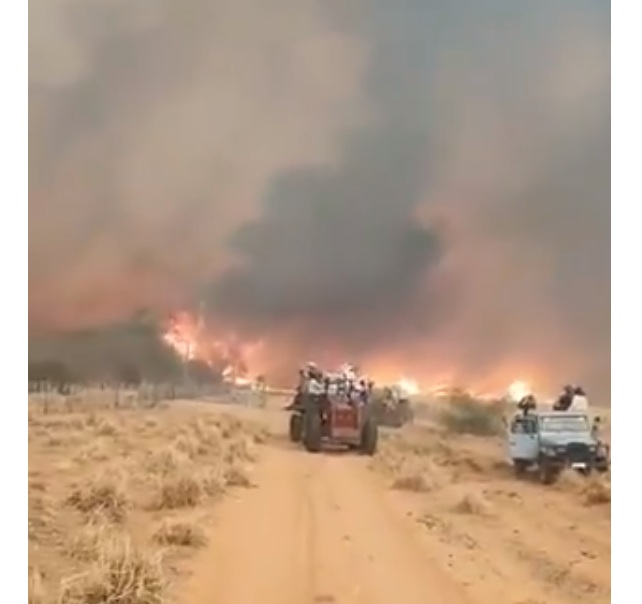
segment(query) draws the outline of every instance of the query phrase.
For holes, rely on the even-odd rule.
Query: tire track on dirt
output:
[[[349,456],[328,459],[327,481],[340,504],[339,509],[342,524],[346,529],[354,553],[352,571],[358,578],[360,591],[366,596],[363,601],[369,604],[388,604],[392,602],[408,604],[424,604],[435,599],[437,593],[441,604],[462,604],[470,602],[464,590],[443,571],[432,555],[418,540],[415,526],[388,506],[385,493],[369,473],[366,460]]]
[[[439,604],[469,604],[460,586],[447,576],[413,538],[411,530],[384,505],[381,490],[367,470],[366,460],[352,455],[308,454],[299,449],[277,443],[267,448],[255,478],[257,486],[221,503],[209,546],[194,560],[192,576],[185,585],[179,601],[185,604],[388,604],[424,604],[439,595]]]
[[[308,484],[304,468],[297,464],[282,463],[280,451],[267,448],[264,460],[259,466],[254,477],[256,487],[239,492],[221,503],[210,536],[210,545],[196,557],[192,565],[192,575],[184,586],[179,601],[185,604],[257,604],[300,604],[309,602],[313,588],[310,570],[314,565],[311,557],[314,546],[313,526],[310,505],[307,494]]]

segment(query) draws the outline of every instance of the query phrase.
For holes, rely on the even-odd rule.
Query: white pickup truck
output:
[[[570,467],[587,475],[594,470],[603,471],[608,468],[608,451],[596,437],[594,428],[595,424],[591,421],[587,412],[579,410],[555,411],[547,410],[516,414],[507,424],[507,434],[509,454],[517,474],[520,475],[533,468],[537,471],[541,481],[545,484],[553,483],[565,467]]]

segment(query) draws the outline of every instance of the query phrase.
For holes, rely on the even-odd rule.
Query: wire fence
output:
[[[130,409],[141,408],[154,408],[173,401],[198,401],[259,407],[265,407],[268,394],[264,391],[240,388],[228,385],[214,385],[162,383],[143,383],[136,385],[106,383],[81,385],[73,384],[59,384],[44,381],[40,382],[29,382],[29,405],[37,406],[45,413],[81,411],[90,408]]]

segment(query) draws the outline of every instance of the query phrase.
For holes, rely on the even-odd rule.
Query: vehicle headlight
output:
[[[546,455],[554,455],[556,454],[556,450],[554,447],[550,446],[543,446],[542,449],[542,453]]]

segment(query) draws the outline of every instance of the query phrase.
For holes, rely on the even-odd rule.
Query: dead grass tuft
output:
[[[592,506],[608,504],[611,502],[611,491],[610,482],[607,476],[594,474],[588,477],[584,476],[572,469],[566,469],[560,476],[555,486],[559,489],[573,492],[578,495],[585,506]]]
[[[189,458],[193,459],[208,452],[202,445],[200,441],[192,433],[181,433],[172,441],[171,446],[177,451]]]
[[[106,480],[91,482],[84,486],[75,488],[67,498],[67,503],[83,513],[101,515],[113,522],[119,523],[124,521],[126,517],[129,505],[129,499],[126,492],[118,483]]]
[[[225,485],[231,487],[236,487],[249,488],[254,486],[249,474],[249,471],[245,467],[238,465],[233,465],[226,469],[224,480],[225,478]]]
[[[28,604],[43,604],[47,601],[46,594],[43,582],[43,577],[41,571],[37,568],[29,567],[28,578]]]
[[[252,440],[245,435],[241,435],[229,443],[224,456],[225,462],[232,464],[239,461],[244,462],[253,462],[257,459],[256,449]]]
[[[144,466],[147,471],[156,475],[166,475],[176,472],[181,468],[189,464],[190,459],[185,453],[179,450],[172,445],[150,452],[144,462]]]
[[[210,470],[201,473],[199,476],[204,493],[210,497],[218,497],[225,491],[225,487],[230,485],[226,484],[225,476],[223,472],[219,471]]]
[[[116,424],[105,419],[101,418],[97,423],[95,428],[98,435],[103,436],[116,436],[119,432],[119,428]]]
[[[155,509],[175,509],[193,507],[199,504],[204,497],[205,493],[203,486],[196,476],[185,473],[172,473],[161,477],[159,482],[157,498],[154,505]]]
[[[106,460],[110,457],[111,451],[109,446],[104,439],[100,438],[86,445],[79,450],[74,457],[74,461],[81,464],[91,462],[101,462]]]
[[[464,493],[461,497],[452,507],[453,511],[460,514],[473,515],[488,515],[490,508],[489,503],[485,500],[481,494],[475,493]]]
[[[434,487],[427,479],[423,473],[416,473],[399,476],[393,480],[392,488],[396,490],[408,491],[422,493],[430,492]]]
[[[244,432],[244,425],[242,421],[237,418],[231,416],[223,415],[220,419],[218,423],[222,436],[226,439],[230,439]]]
[[[611,489],[610,484],[597,478],[595,479],[590,479],[583,489],[583,496],[584,504],[588,506],[601,505],[607,504],[611,502]]]
[[[41,493],[29,493],[28,508],[28,537],[29,541],[37,542],[42,541],[57,533],[56,521],[57,517],[56,509],[53,500],[45,494]]]
[[[37,478],[30,478],[28,482],[28,490],[31,491],[46,492],[47,486],[41,479]]]
[[[152,417],[146,417],[143,421],[143,427],[151,431],[156,430],[160,425],[159,421],[156,418]]]
[[[98,520],[90,523],[74,533],[66,544],[63,552],[72,559],[85,563],[95,561],[99,559],[101,549],[104,543],[114,538],[115,533],[111,525]]]
[[[87,572],[68,579],[64,582],[59,604],[163,604],[167,584],[162,569],[162,560],[158,552],[149,552],[136,549],[127,537],[119,536],[102,543],[98,557]]]
[[[476,399],[466,392],[455,391],[451,395],[449,401],[444,408],[440,409],[437,416],[439,421],[447,431],[459,434],[468,434],[480,436],[493,436],[503,433],[503,424],[504,410],[502,405],[498,403],[483,402]]]
[[[47,438],[46,442],[46,446],[51,447],[60,447],[63,443],[63,439],[59,436],[56,435],[52,435]]]
[[[208,542],[204,532],[198,525],[184,521],[166,520],[160,526],[154,534],[153,538],[156,543],[167,546],[194,547],[202,547]]]

